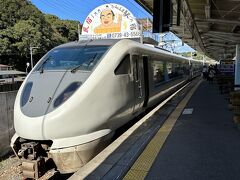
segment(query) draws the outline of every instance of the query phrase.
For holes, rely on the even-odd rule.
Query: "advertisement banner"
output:
[[[83,24],[82,31],[82,37],[87,37],[93,39],[111,39],[132,38],[139,38],[141,34],[136,18],[133,15],[128,9],[118,4],[110,3],[112,4],[105,4],[98,7],[93,10],[87,17]]]

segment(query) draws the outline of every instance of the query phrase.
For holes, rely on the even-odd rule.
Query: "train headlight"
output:
[[[59,106],[69,98],[81,85],[83,83],[79,82],[74,82],[72,83],[58,96],[54,102],[54,107],[58,107]]]

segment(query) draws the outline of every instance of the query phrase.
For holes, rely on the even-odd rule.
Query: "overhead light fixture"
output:
[[[210,5],[205,5],[205,13],[206,19],[210,19]]]

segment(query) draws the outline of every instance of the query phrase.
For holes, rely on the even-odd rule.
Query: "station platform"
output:
[[[205,80],[198,78],[190,85],[179,92],[178,95],[169,100],[152,114],[137,123],[139,126],[131,128],[108,147],[88,164],[72,176],[70,179],[121,179],[130,180],[134,179],[183,180],[201,180],[209,179],[224,180],[228,179],[235,180],[240,180],[240,132],[233,121],[233,113],[228,110],[228,103],[225,95],[220,93],[219,89],[216,84],[210,84]]]

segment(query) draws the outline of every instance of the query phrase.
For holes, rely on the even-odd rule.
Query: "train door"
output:
[[[148,63],[149,57],[145,55],[143,56],[143,60],[144,76],[144,85],[145,85],[144,87],[145,95],[143,107],[147,107],[147,106],[149,99],[149,76]]]
[[[132,55],[132,65],[133,69],[134,87],[135,103],[133,113],[136,113],[143,105],[145,97],[145,88],[144,77],[144,73],[143,58],[141,56],[137,55]]]

